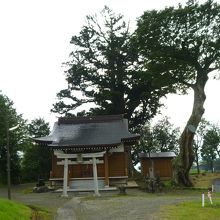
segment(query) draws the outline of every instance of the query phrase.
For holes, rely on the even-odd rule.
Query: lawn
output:
[[[191,175],[191,177],[193,184],[195,188],[208,188],[212,186],[212,183],[214,179],[219,178],[220,178],[220,173],[204,173],[206,172],[199,174],[195,174]]]
[[[220,215],[220,198],[218,197],[219,198],[214,198],[214,202],[212,206],[206,199],[205,207],[202,207],[202,202],[200,201],[185,202],[174,205],[164,206],[161,207],[159,217],[164,220],[198,220],[196,219],[203,220],[218,220]]]
[[[32,209],[20,203],[14,201],[10,201],[6,199],[0,199],[0,219],[5,220],[30,220],[31,218],[32,213]]]
[[[5,199],[0,199],[0,220],[24,220],[37,219],[50,220],[54,217],[52,217],[52,213],[47,210],[37,206],[31,205],[25,205],[19,202]]]

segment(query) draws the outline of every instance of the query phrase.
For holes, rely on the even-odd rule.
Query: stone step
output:
[[[94,188],[94,180],[92,179],[87,179],[83,180],[73,180],[69,182],[69,188],[72,189],[76,189],[89,188],[87,189],[91,188]],[[98,179],[98,187],[100,188],[104,188],[105,184],[104,185],[104,180],[102,179]]]

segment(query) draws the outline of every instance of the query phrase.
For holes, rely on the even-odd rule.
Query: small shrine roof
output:
[[[142,158],[150,158],[148,157],[153,158],[174,158],[176,156],[174,152],[160,152],[156,153],[150,153],[150,156],[149,153],[139,153],[139,157]]]

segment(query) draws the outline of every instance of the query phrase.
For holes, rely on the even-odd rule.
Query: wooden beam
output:
[[[52,162],[51,160],[52,165],[51,169],[52,167],[51,172],[50,178],[51,177],[53,177],[55,173],[55,168],[56,158],[52,152],[51,158],[52,156]]]
[[[93,161],[91,160],[87,161],[83,161],[77,162],[79,161],[74,161],[68,160],[68,165],[84,164],[93,164]],[[65,160],[61,160],[63,161],[59,161],[58,160],[57,165],[64,165],[65,164]],[[96,164],[102,164],[105,162],[102,160],[97,159],[96,162]]]
[[[91,158],[95,157],[95,158],[99,157],[103,157],[103,156],[105,153],[105,151],[101,152],[94,153],[80,154],[70,154],[62,153],[64,152],[54,150],[54,154],[58,157],[56,158],[62,159],[66,159],[64,158],[72,159],[80,157],[78,156],[80,155],[81,158]]]
[[[124,157],[125,171],[125,176],[128,176],[128,153],[125,149],[124,152]]]

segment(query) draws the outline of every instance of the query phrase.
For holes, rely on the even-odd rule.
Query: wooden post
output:
[[[126,149],[125,148],[124,146],[124,156],[125,170],[125,176],[128,176],[128,153]]]
[[[64,169],[63,184],[63,192],[62,197],[68,197],[67,190],[68,175],[68,158],[65,158],[64,161]]]
[[[93,166],[93,174],[94,184],[94,188],[95,196],[100,196],[98,188],[98,180],[97,173],[96,158],[94,157],[92,158]]]
[[[51,178],[53,178],[55,173],[55,168],[57,161],[57,159],[55,155],[54,156],[54,152],[52,152],[52,159],[51,164],[52,162],[52,166],[51,169],[52,167],[51,171],[51,175],[52,173]]]
[[[8,119],[6,122],[6,127],[7,131],[6,129],[7,134],[6,132],[7,142],[7,181],[8,195],[8,199],[11,200],[11,177],[10,162],[10,153],[9,138],[9,132]]]
[[[107,150],[104,156],[104,161],[105,175],[105,186],[108,187],[109,185],[109,173],[108,158],[108,153]]]

